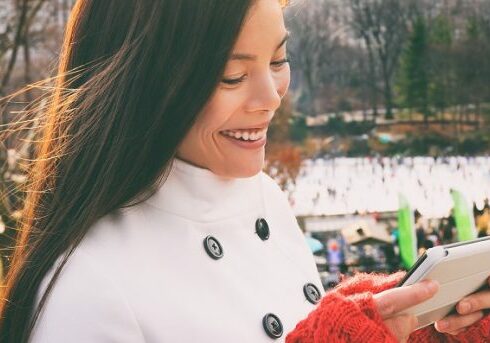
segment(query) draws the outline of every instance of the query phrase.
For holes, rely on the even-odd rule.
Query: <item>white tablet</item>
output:
[[[431,299],[401,312],[417,316],[420,328],[427,326],[444,317],[454,310],[456,305],[461,299],[487,285],[487,280],[490,275],[490,236],[479,239],[430,248],[420,257],[398,286],[407,286],[426,279],[437,280],[440,285],[439,291]]]

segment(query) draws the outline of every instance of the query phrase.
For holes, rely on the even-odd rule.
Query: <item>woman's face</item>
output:
[[[282,9],[278,0],[257,0],[250,11],[233,49],[232,55],[226,66],[222,80],[178,149],[177,157],[199,167],[205,168],[220,176],[231,177],[250,177],[261,171],[264,161],[264,149],[267,129],[288,88],[290,79],[290,70],[286,58],[286,43],[287,33],[284,23]]]

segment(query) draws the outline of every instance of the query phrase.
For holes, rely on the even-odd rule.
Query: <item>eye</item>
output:
[[[285,65],[286,64],[290,62],[290,59],[288,58],[284,58],[284,59],[276,61],[271,62],[270,65],[275,68],[278,69],[279,69]]]
[[[227,85],[232,86],[237,85],[241,83],[245,80],[246,80],[247,76],[246,74],[243,75],[237,78],[222,78],[221,82]],[[275,69],[281,69],[285,64],[290,63],[290,59],[288,58],[284,58],[284,59],[273,61],[269,64]]]
[[[238,78],[230,78],[232,79],[224,78],[223,77],[222,82],[228,85],[236,85],[242,82],[246,79],[246,73]]]

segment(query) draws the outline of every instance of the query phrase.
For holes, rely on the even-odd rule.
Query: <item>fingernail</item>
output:
[[[461,303],[460,301],[459,308],[461,313],[466,313],[470,311],[471,307],[471,305],[466,301],[462,301]]]
[[[437,322],[437,326],[440,330],[444,330],[444,329],[448,328],[449,325],[447,321],[446,320],[442,320]]]

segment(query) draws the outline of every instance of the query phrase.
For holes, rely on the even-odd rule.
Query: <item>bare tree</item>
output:
[[[7,24],[6,32],[2,35],[7,41],[5,45],[5,51],[0,52],[0,56],[4,56],[9,49],[10,51],[10,57],[7,63],[7,66],[4,73],[1,77],[0,84],[0,96],[4,94],[3,90],[9,81],[16,63],[17,62],[18,52],[22,46],[24,46],[25,52],[25,57],[29,58],[29,48],[26,43],[30,28],[36,15],[46,1],[47,0],[38,0],[34,2],[27,0],[17,0],[15,3],[15,9],[13,17],[11,19],[11,24]],[[12,26],[13,36],[10,42],[8,41],[8,37]]]
[[[49,77],[56,62],[65,23],[75,0],[0,0],[0,98],[19,88],[38,80]],[[19,110],[14,105],[14,108],[4,108],[0,114],[0,124],[5,124],[9,122],[9,113],[13,110]],[[27,104],[36,96],[36,90],[28,89],[22,94]]]
[[[68,15],[75,0],[0,0],[0,96],[4,95],[10,91],[5,88],[15,88],[10,85],[13,75],[17,74],[16,69],[23,70],[23,79],[13,81],[20,84],[13,86],[21,86],[32,81],[34,77],[39,77],[38,65],[34,69],[30,60],[42,55],[54,55],[52,51],[58,51],[61,38]],[[39,51],[39,47],[46,47],[48,51]],[[44,65],[39,67],[47,67]]]
[[[401,52],[406,41],[408,29],[408,17],[411,5],[411,1],[390,0],[350,0],[351,19],[350,24],[356,36],[363,41],[365,49],[367,50],[369,69],[370,74],[373,79],[373,83],[371,88],[374,110],[376,115],[377,98],[378,88],[375,81],[379,75],[382,81],[381,91],[384,98],[387,119],[393,118],[393,80],[394,74],[398,65]]]
[[[334,16],[335,5],[332,1],[326,0],[319,0],[312,2],[305,2],[300,5],[291,7],[287,12],[286,17],[292,36],[289,45],[289,49],[295,69],[301,71],[302,83],[305,86],[309,105],[308,114],[317,114],[317,109],[315,103],[320,89],[328,71],[332,69],[332,56],[335,51],[336,41],[342,33],[342,28]]]

